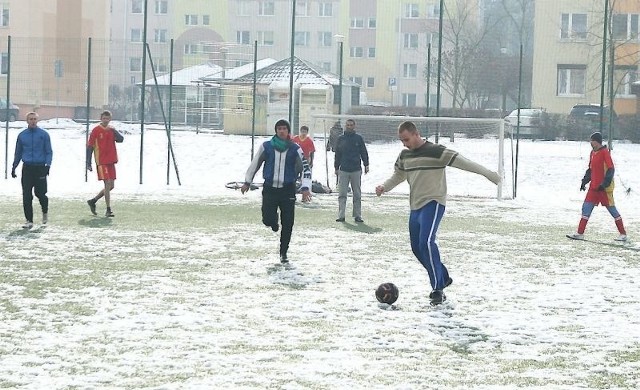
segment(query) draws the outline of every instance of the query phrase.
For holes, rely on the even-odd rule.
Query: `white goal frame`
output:
[[[344,122],[348,119],[354,119],[357,123],[361,120],[391,120],[399,124],[405,121],[409,121],[423,123],[450,123],[481,124],[494,126],[497,131],[496,135],[499,144],[498,153],[498,162],[497,171],[501,177],[505,180],[504,147],[504,132],[505,127],[503,119],[489,118],[468,118],[446,117],[431,117],[372,115],[327,114],[312,114],[313,124],[313,129],[318,129],[317,124],[318,120],[329,120],[332,122],[339,121],[344,127]],[[502,182],[497,185],[496,199],[503,200],[503,184]],[[329,136],[327,126],[323,126],[324,145],[328,142]],[[325,149],[326,172],[328,182],[329,175],[328,159],[327,156],[328,152]],[[317,131],[316,136],[321,135]]]

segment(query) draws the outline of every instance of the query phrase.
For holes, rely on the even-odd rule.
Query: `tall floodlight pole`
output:
[[[295,129],[292,119],[293,117],[293,81],[294,71],[295,37],[296,29],[295,25],[296,13],[296,0],[292,0],[292,6],[291,29],[290,58],[289,86],[289,99],[288,116],[288,120],[291,126]]]
[[[608,19],[609,9],[609,0],[605,0],[604,5],[603,39],[602,44],[601,76],[600,106],[600,117],[599,130],[602,135],[603,131],[604,121],[603,122],[604,114],[605,87],[607,60],[606,62],[607,54]],[[610,111],[612,108],[610,106]],[[611,141],[609,138],[609,142]]]
[[[140,117],[140,153],[139,180],[139,184],[143,184],[143,152],[144,138],[145,106],[146,78],[146,70],[147,26],[147,20],[148,0],[144,0],[143,21],[143,42],[142,49],[143,47],[142,68],[141,92]]]
[[[442,50],[443,22],[444,4],[444,0],[440,0],[439,7],[439,25],[438,48],[438,55],[437,78],[437,88],[436,111],[436,116],[440,116],[441,98],[441,83],[442,61]],[[439,126],[436,126],[435,142],[438,143],[439,137]]]
[[[337,33],[334,37],[338,43],[339,47],[338,52],[338,71],[339,77],[338,94],[337,92],[338,100],[338,115],[342,114],[342,106],[343,84],[343,52],[344,36]]]

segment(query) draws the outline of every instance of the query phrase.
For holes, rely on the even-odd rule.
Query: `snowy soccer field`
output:
[[[157,130],[145,134],[144,183],[139,185],[139,135],[129,134],[119,150],[118,178],[113,195],[114,220],[91,216],[85,201],[101,188],[92,173],[84,181],[84,135],[79,128],[51,129],[54,154],[49,189],[51,204],[49,227],[23,231],[19,180],[8,179],[0,184],[0,387],[33,389],[52,388],[245,388],[326,389],[545,388],[549,389],[604,388],[634,389],[640,387],[640,252],[623,248],[568,240],[563,236],[575,230],[584,193],[577,191],[588,160],[588,143],[522,141],[517,199],[494,200],[495,188],[485,179],[449,170],[451,198],[439,234],[440,249],[455,283],[447,289],[448,303],[438,308],[428,306],[428,275],[410,252],[407,229],[408,202],[405,187],[379,198],[367,194],[363,201],[364,225],[336,224],[337,195],[316,195],[311,204],[298,207],[290,253],[292,268],[279,266],[277,256],[278,235],[260,224],[260,193],[253,191],[244,196],[223,184],[242,179],[250,157],[250,138],[176,132],[173,142],[182,185],[166,184],[166,136]],[[632,240],[640,242],[638,201],[640,145],[616,144],[613,155],[618,171],[616,199]],[[364,178],[363,189],[369,193],[389,175],[401,144],[369,145],[372,172]],[[447,146],[488,165],[494,163],[495,140],[459,140]],[[617,235],[612,220],[603,208],[596,209],[586,231],[590,237],[609,242]],[[394,311],[375,302],[374,289],[387,280],[399,286],[400,296]],[[10,130],[9,151],[11,160],[17,130]],[[316,160],[314,172],[325,167],[323,152]]]

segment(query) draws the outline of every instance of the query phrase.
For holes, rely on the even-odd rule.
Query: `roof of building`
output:
[[[225,80],[231,80],[253,73],[254,64],[250,63],[235,68],[227,69],[223,69],[222,67],[211,62],[208,62],[203,64],[192,66],[179,70],[173,72],[172,81],[169,73],[157,77],[158,85],[169,86],[171,81],[174,86],[190,86],[205,82],[213,82]],[[276,59],[266,58],[256,62],[257,69],[261,69],[275,63]],[[155,80],[153,78],[146,80],[146,84],[155,85]]]

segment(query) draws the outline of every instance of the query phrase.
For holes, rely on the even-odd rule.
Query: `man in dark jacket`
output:
[[[364,165],[364,172],[366,175],[369,171],[369,159],[367,149],[363,139],[360,135],[355,132],[355,122],[352,118],[346,121],[344,134],[339,137],[336,144],[334,165],[335,173],[338,178],[339,200],[339,206],[337,222],[345,222],[346,204],[347,196],[349,185],[351,186],[353,198],[353,215],[355,222],[360,223],[364,222],[362,218],[361,201],[361,187],[362,165]]]
[[[11,174],[13,178],[17,178],[16,169],[21,161],[23,162],[21,182],[23,195],[23,208],[26,221],[22,227],[30,230],[33,226],[33,193],[38,198],[42,211],[42,223],[46,224],[48,220],[47,178],[52,160],[52,148],[49,134],[44,130],[37,126],[38,116],[36,112],[29,112],[26,117],[28,127],[19,134],[17,140]]]
[[[311,170],[307,161],[304,157],[302,150],[298,145],[291,141],[290,136],[291,129],[288,121],[281,119],[275,125],[276,135],[270,140],[265,142],[260,146],[251,163],[246,173],[245,182],[241,188],[243,194],[249,190],[254,176],[264,163],[263,172],[264,181],[262,195],[262,222],[276,233],[279,229],[278,220],[278,209],[280,209],[280,221],[282,225],[280,240],[280,262],[288,263],[287,253],[294,223],[294,216],[296,196],[296,179],[301,175],[301,184],[302,200],[306,202],[310,201],[311,195]]]

